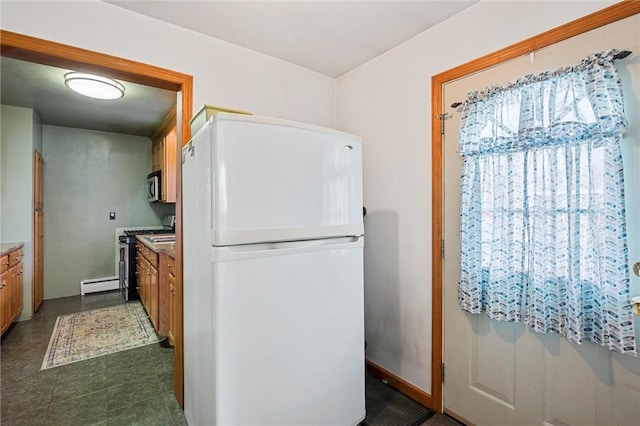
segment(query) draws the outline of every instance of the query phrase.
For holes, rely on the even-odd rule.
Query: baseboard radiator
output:
[[[112,277],[107,277],[103,278],[82,280],[80,283],[81,296],[82,294],[83,296],[88,293],[100,292],[105,291],[119,289],[119,277],[115,276]]]

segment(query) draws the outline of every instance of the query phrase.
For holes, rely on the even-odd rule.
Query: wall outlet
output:
[[[115,220],[116,218],[116,213],[115,211],[111,211],[110,213],[109,211],[109,220]]]

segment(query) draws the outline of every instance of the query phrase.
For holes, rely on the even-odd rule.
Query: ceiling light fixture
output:
[[[78,93],[90,97],[100,99],[118,99],[124,96],[125,88],[120,82],[112,79],[90,74],[75,72],[70,72],[64,75],[66,86]]]

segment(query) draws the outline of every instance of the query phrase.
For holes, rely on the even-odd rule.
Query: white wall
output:
[[[426,391],[431,392],[431,147],[430,92],[431,76],[593,12],[614,3],[585,1],[557,2],[518,1],[506,2],[483,1],[338,79],[337,84],[337,128],[361,136],[364,142],[364,201],[368,211],[365,221],[365,306],[367,358]]]
[[[194,111],[204,104],[220,105],[250,111],[256,114],[278,117],[330,127],[334,127],[335,111],[335,80],[284,61],[243,48],[138,14],[110,4],[93,0],[81,2],[55,1],[32,2],[4,1],[0,3],[0,25],[2,29],[105,53],[189,74],[194,77]]]
[[[42,150],[42,127],[39,117],[32,109],[10,106],[0,105],[0,242],[6,243],[13,242],[24,242],[23,253],[23,310],[19,320],[31,318],[33,311],[32,295],[33,267],[33,149]]]

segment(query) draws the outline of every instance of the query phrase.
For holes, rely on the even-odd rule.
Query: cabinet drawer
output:
[[[9,254],[9,268],[10,268],[22,261],[23,255],[23,249],[19,249],[14,251]]]
[[[0,257],[0,273],[4,273],[8,270],[9,266],[9,256],[7,255]]]

